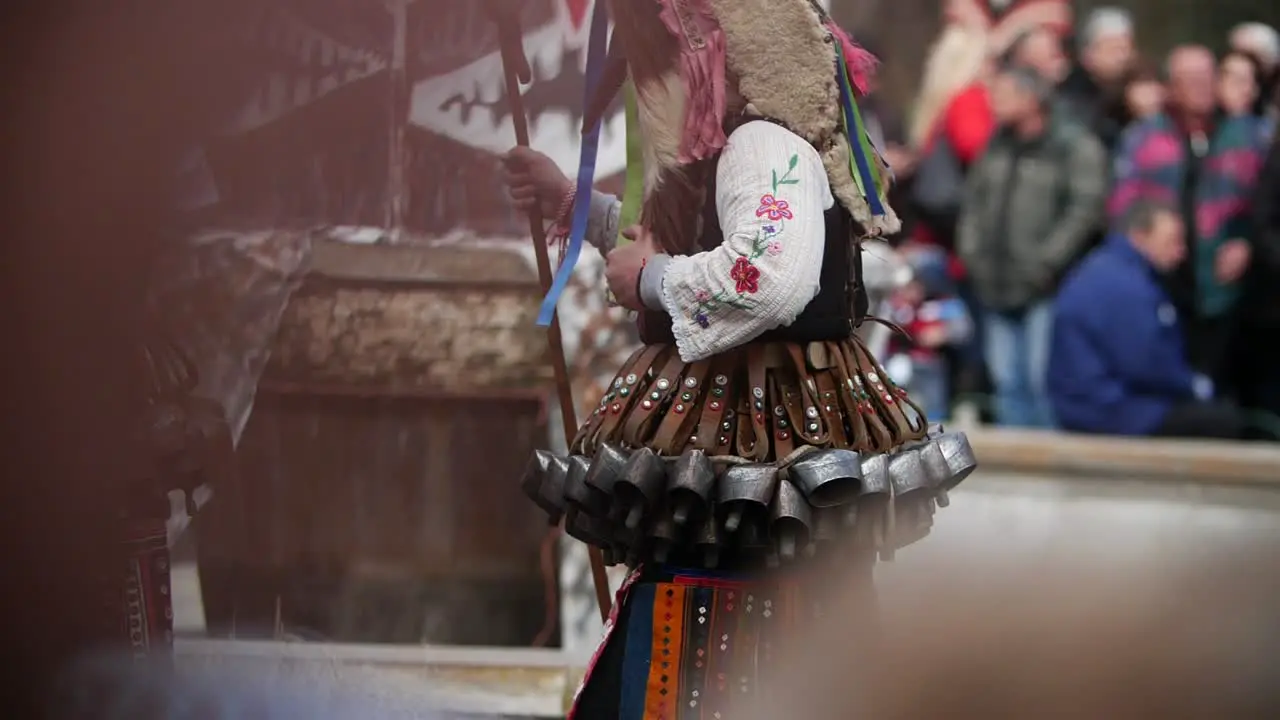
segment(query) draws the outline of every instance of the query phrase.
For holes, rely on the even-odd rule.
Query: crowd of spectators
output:
[[[1025,33],[1000,57],[990,58],[980,81],[955,95],[921,150],[895,161],[913,224],[898,244],[918,276],[891,304],[898,321],[917,321],[916,338],[897,351],[896,371],[922,395],[931,416],[944,417],[969,398],[991,398],[983,409],[997,425],[1108,434],[1280,439],[1280,145],[1276,141],[1280,38],[1269,26],[1248,22],[1231,31],[1221,55],[1199,45],[1178,46],[1157,63],[1137,56],[1133,20],[1123,9],[1098,8],[1077,28],[1074,49],[1049,30]]]

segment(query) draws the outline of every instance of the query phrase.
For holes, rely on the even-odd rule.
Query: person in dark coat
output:
[[[1079,60],[1058,90],[1063,105],[1094,132],[1109,151],[1114,150],[1125,127],[1130,121],[1125,101],[1125,88],[1136,59],[1132,18],[1126,10],[1112,7],[1095,9],[1088,17],[1079,34]]]
[[[1245,309],[1245,327],[1236,356],[1241,362],[1242,404],[1280,416],[1280,345],[1273,341],[1280,333],[1280,139],[1272,144],[1257,184],[1254,204],[1255,257],[1251,272]]]
[[[1241,438],[1245,431],[1242,415],[1233,405],[1214,400],[1213,382],[1193,371],[1187,359],[1178,313],[1158,277],[1186,258],[1185,227],[1176,207],[1143,200],[1132,206],[1122,231],[1111,235],[1103,245],[1093,251],[1067,279],[1054,303],[1054,326],[1049,359],[1048,390],[1059,425],[1068,431],[1116,435]]]

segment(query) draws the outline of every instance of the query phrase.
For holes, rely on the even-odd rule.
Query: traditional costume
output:
[[[873,62],[811,0],[613,0],[613,40],[587,120],[629,79],[631,112],[643,159],[643,181],[638,220],[665,250],[648,261],[638,283],[647,309],[638,318],[642,342],[570,444],[569,458],[537,452],[522,482],[525,491],[572,535],[631,567],[571,715],[580,719],[729,718],[729,706],[762,691],[777,642],[791,624],[812,616],[813,595],[795,572],[822,561],[868,572],[875,560],[927,535],[936,508],[976,464],[965,436],[928,427],[923,413],[890,379],[854,332],[867,313],[858,240],[895,231],[899,222],[884,200],[891,172],[871,145],[859,112],[857,98]],[[612,249],[628,209],[609,196],[591,196],[588,239],[605,253]]]

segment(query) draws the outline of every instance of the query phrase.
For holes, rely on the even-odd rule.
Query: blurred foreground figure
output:
[[[614,0],[615,35],[599,98],[587,109],[605,107],[629,75],[641,153],[629,159],[629,179],[644,183],[634,207],[603,196],[551,198],[562,225],[575,201],[590,204],[591,241],[607,255],[606,280],[620,304],[640,313],[641,348],[619,370],[608,392],[572,441],[570,459],[537,453],[523,482],[525,491],[573,535],[632,568],[570,716],[583,720],[633,720],[726,717],[732,697],[767,697],[774,650],[799,622],[812,615],[820,581],[799,576],[809,568],[837,564],[859,575],[867,607],[873,563],[928,534],[938,502],[976,466],[964,434],[931,432],[922,410],[888,376],[855,330],[868,317],[861,242],[897,231],[900,222],[885,200],[891,174],[867,136],[860,109],[872,61],[811,0]],[[549,207],[535,169],[515,167],[512,197]],[[730,669],[744,658],[759,658],[759,675],[735,676]],[[837,536],[857,536],[850,547],[835,547]],[[623,220],[637,210],[638,226]]]
[[[321,668],[289,666],[286,660],[274,667],[231,668],[173,671],[172,667],[153,661],[140,663],[125,655],[105,654],[83,658],[64,676],[58,703],[58,720],[446,720],[446,716],[431,709],[432,703],[421,700],[427,693],[391,689],[373,674],[361,675],[354,669]]]
[[[823,624],[788,664],[790,693],[744,717],[762,720],[774,718],[932,720],[936,718],[1066,718],[1086,720],[1109,718],[1280,718],[1280,617],[1274,610],[1280,587],[1275,547],[1216,548],[1212,551],[1190,542],[1152,557],[1105,558],[1061,555],[1025,563],[996,563],[957,558],[947,566],[965,568],[963,573],[940,572],[911,585],[911,592],[881,597],[886,610],[874,657],[868,654],[863,640],[837,624]],[[859,611],[856,601],[832,607],[832,618]]]

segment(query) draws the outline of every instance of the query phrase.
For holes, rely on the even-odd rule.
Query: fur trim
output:
[[[656,78],[635,81],[638,115],[645,165],[645,197],[649,196],[658,187],[662,171],[680,168],[686,101],[686,89],[677,69],[672,69]]]
[[[835,50],[831,38],[809,0],[708,0],[724,32],[729,70],[736,76],[740,94],[766,116],[778,120],[811,143],[826,143],[839,126],[838,88],[835,77]]]
[[[853,218],[862,228],[865,237],[885,236],[898,232],[901,228],[901,221],[887,202],[883,203],[885,214],[879,217],[873,216],[869,207],[850,171],[851,158],[849,145],[843,135],[837,135],[834,142],[819,153],[826,170],[832,194],[850,213]],[[882,174],[889,174],[889,168],[877,157],[873,159],[878,163]]]

